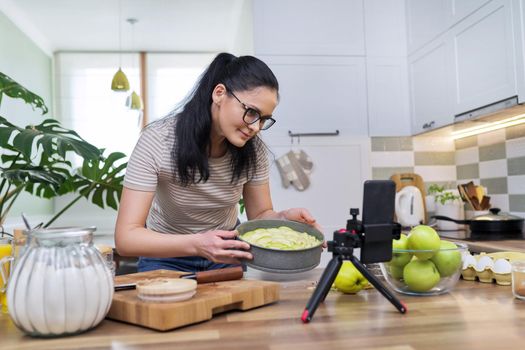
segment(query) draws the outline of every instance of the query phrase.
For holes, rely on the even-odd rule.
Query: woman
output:
[[[272,114],[278,102],[278,81],[266,64],[252,56],[238,57],[222,52],[211,63],[200,79],[180,112],[153,123],[144,130],[129,160],[117,219],[115,241],[119,254],[125,256],[140,256],[138,270],[172,269],[182,271],[196,271],[226,267],[252,257],[247,243],[235,239],[237,232],[233,230],[237,222],[237,204],[242,194],[249,219],[269,219],[274,218],[298,221],[317,226],[314,219],[306,209],[295,208],[277,212],[273,210],[269,187],[269,166],[266,148],[257,134],[274,124]]]

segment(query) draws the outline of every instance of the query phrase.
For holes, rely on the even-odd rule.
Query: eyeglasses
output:
[[[253,123],[259,122],[260,130],[267,130],[277,121],[270,116],[261,116],[260,112],[257,110],[248,106],[239,99],[232,91],[228,89],[229,93],[244,107],[245,111],[243,117],[243,121],[248,125],[255,124]]]

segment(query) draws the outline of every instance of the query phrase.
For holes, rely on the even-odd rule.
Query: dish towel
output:
[[[305,191],[310,185],[309,175],[313,168],[313,163],[310,157],[302,150],[299,151],[290,151],[276,160],[276,162],[281,178],[283,187],[288,188],[291,184],[299,191]]]

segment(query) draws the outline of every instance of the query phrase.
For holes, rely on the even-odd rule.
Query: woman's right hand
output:
[[[240,241],[235,239],[238,234],[238,231],[231,231],[215,230],[195,235],[196,243],[197,255],[217,263],[236,264],[240,264],[240,259],[245,259],[250,260],[253,258],[251,253],[247,251],[251,248],[246,242]]]

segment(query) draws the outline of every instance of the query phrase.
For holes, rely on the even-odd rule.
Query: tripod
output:
[[[328,241],[328,251],[334,254],[322,275],[317,286],[309,300],[303,313],[300,319],[305,323],[310,322],[320,302],[324,301],[341,267],[344,260],[350,260],[354,265],[373,286],[398,309],[400,313],[406,313],[407,309],[403,303],[373,275],[369,272],[362,262],[371,263],[391,260],[392,256],[392,248],[391,244],[392,238],[399,239],[401,229],[400,225],[396,223],[378,224],[363,224],[356,218],[359,213],[359,209],[351,209],[350,212],[352,218],[347,221],[347,228],[338,230],[334,232],[333,241]],[[361,261],[358,259],[353,255],[354,248],[361,248]]]

